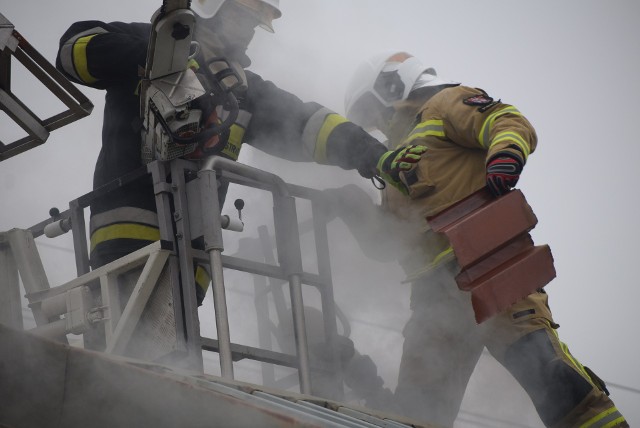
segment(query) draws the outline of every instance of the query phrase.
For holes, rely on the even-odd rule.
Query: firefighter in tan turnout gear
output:
[[[484,347],[507,369],[527,392],[544,424],[549,427],[629,427],[609,397],[604,383],[590,370],[573,357],[564,343],[559,340],[556,324],[549,309],[547,293],[542,289],[479,325],[475,322],[469,294],[459,290],[454,280],[457,265],[446,241],[429,230],[425,217],[431,216],[487,185],[495,197],[504,194],[514,187],[527,160],[536,147],[537,139],[534,128],[517,108],[492,97],[484,91],[441,79],[435,71],[407,53],[385,54],[366,62],[358,69],[348,89],[346,100],[347,118],[367,129],[377,128],[387,136],[389,150],[418,146],[426,150],[414,168],[405,173],[393,169],[393,157],[381,160],[392,174],[384,176],[390,181],[404,183],[400,188],[386,187],[383,192],[383,209],[425,231],[411,255],[400,260],[412,283],[411,304],[412,314],[403,332],[405,338],[396,394],[397,403],[409,416],[446,426],[453,426],[469,379]]]
[[[195,37],[203,47],[215,41],[218,55],[239,66],[235,73],[245,75],[246,82],[235,94],[240,110],[229,132],[211,139],[216,147],[215,154],[237,161],[242,144],[246,143],[275,156],[295,161],[310,161],[356,170],[366,179],[382,172],[376,169],[380,157],[388,154],[385,147],[366,132],[343,117],[314,102],[305,102],[245,69],[252,63],[245,53],[257,26],[273,32],[272,21],[281,16],[278,0],[197,0],[192,3],[197,10]],[[94,174],[94,190],[142,167],[144,163],[141,153],[140,82],[145,65],[152,26],[148,23],[83,21],[72,24],[61,38],[56,65],[71,81],[94,88],[106,90],[102,143]],[[145,177],[100,197],[91,204],[91,264],[94,269],[160,239],[153,184],[149,178]],[[202,303],[209,282],[208,275],[201,267],[196,274],[198,304]],[[205,119],[214,117],[220,104],[208,106],[211,115],[204,115]],[[193,158],[210,146],[206,146],[188,155]],[[219,194],[223,200],[227,188],[220,188]],[[201,58],[205,62],[212,58]]]

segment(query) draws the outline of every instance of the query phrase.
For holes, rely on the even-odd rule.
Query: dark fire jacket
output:
[[[58,69],[74,82],[94,88],[106,90],[101,149],[94,173],[94,189],[141,167],[140,102],[137,89],[140,79],[140,70],[145,64],[151,24],[114,22],[85,21],[74,23],[62,37],[56,63]],[[304,102],[254,73],[246,70],[248,86],[243,105],[250,119],[242,124],[243,130],[231,134],[241,137],[242,141],[234,144],[246,143],[275,156],[294,161],[312,161],[348,169],[357,169],[365,178],[374,175],[376,162],[387,149],[360,128],[328,109],[314,102]],[[150,180],[142,180],[122,188],[91,204],[91,240],[92,266],[100,265],[159,239],[153,191]],[[237,159],[238,150],[229,157]]]

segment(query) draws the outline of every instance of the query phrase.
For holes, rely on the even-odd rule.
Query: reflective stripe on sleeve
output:
[[[408,144],[416,139],[421,138],[428,136],[445,137],[444,126],[442,120],[428,120],[418,124],[412,131],[406,139],[403,144]]]
[[[585,423],[579,426],[581,428],[612,428],[620,424],[625,421],[625,419],[615,406],[599,414]]]
[[[90,39],[99,34],[108,33],[102,28],[96,27],[89,30],[82,32],[67,40],[61,48],[59,57],[63,68],[66,72],[76,80],[80,82],[93,83],[97,81],[88,71],[86,48]]]
[[[89,73],[86,49],[89,42],[96,35],[89,35],[91,36],[86,36],[79,39],[74,43],[73,50],[73,59],[76,70],[81,80],[86,83],[95,83],[98,79],[94,77]]]
[[[514,106],[508,106],[493,113],[487,117],[482,126],[478,138],[480,143],[484,148],[488,149],[489,140],[494,121],[501,116],[508,114],[512,114],[522,116],[522,115]]]
[[[516,133],[509,131],[498,133],[491,143],[489,150],[494,146],[505,141],[508,141],[519,147],[524,155],[524,160],[526,161],[530,153],[529,145],[526,142],[523,137]]]
[[[347,119],[336,113],[326,108],[322,108],[312,115],[305,127],[303,133],[303,142],[308,152],[313,155],[313,160],[321,164],[327,164],[327,142],[330,135],[337,126],[348,121]]]

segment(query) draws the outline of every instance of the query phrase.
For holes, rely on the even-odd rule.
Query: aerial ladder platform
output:
[[[175,160],[150,162],[139,170],[69,202],[66,210],[51,209],[49,216],[34,226],[0,231],[0,428],[58,427],[188,427],[230,426],[246,427],[385,427],[394,428],[427,426],[419,422],[344,402],[343,359],[339,349],[338,320],[347,323],[334,302],[326,218],[320,191],[284,182],[279,176],[216,156],[200,161]],[[29,135],[18,140],[0,143],[0,162],[46,142],[51,132],[89,114],[93,105],[19,34],[8,19],[0,14],[0,108]],[[85,211],[92,201],[132,182],[150,177],[154,183],[161,240],[97,269],[90,270]],[[269,193],[273,201],[273,224],[260,226],[257,240],[248,243],[248,248],[258,252],[263,261],[224,253],[223,230],[243,230],[241,218],[221,214],[217,185],[223,181]],[[254,278],[260,347],[242,345],[231,341],[224,273],[232,270],[250,273]],[[67,106],[67,110],[45,120],[38,117],[11,92],[11,58],[16,58]],[[51,284],[35,241],[72,233],[77,277],[61,284]],[[207,266],[212,278],[216,338],[202,336],[194,286],[195,264]],[[325,357],[322,361],[309,354],[303,287],[315,290],[319,295]],[[273,351],[271,330],[264,329],[274,305],[277,318],[288,318],[294,337],[290,352]],[[263,385],[236,381],[233,366],[244,358],[261,362]],[[317,272],[308,272],[302,267],[301,232],[314,234]],[[278,384],[273,366],[289,367],[297,372],[293,382]],[[310,204],[312,216],[306,223],[299,220],[296,206],[301,199]],[[207,373],[203,355],[216,354],[220,365],[216,374]],[[192,247],[192,240],[204,236],[204,250]]]

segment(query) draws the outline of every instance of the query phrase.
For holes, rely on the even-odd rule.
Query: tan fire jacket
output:
[[[492,99],[481,90],[463,86],[457,86],[440,91],[425,103],[419,100],[407,100],[396,106],[397,111],[391,123],[389,133],[389,147],[393,148],[413,144],[421,145],[428,148],[415,170],[405,177],[410,189],[409,199],[389,185],[383,195],[383,204],[387,209],[404,218],[432,216],[484,186],[487,160],[500,151],[506,150],[517,156],[524,162],[535,149],[537,141],[535,130],[528,121],[515,107]]]
[[[382,207],[403,219],[420,222],[428,230],[425,217],[434,215],[463,198],[486,185],[486,161],[499,151],[507,150],[520,158],[524,164],[536,147],[537,137],[534,129],[525,117],[514,107],[493,99],[482,90],[463,86],[457,86],[442,90],[425,102],[424,98],[410,99],[398,104],[388,132],[390,149],[412,144],[424,146],[428,149],[415,169],[404,176],[409,188],[409,198],[391,186],[387,186],[382,195]],[[405,267],[412,271],[428,264],[434,258],[434,248],[428,248],[428,256],[415,254],[417,260]]]

